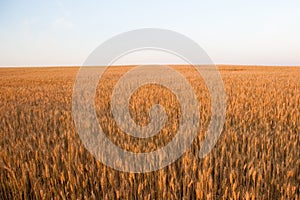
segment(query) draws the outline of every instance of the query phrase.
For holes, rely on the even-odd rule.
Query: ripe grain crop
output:
[[[170,165],[157,171],[137,174],[117,171],[96,160],[83,146],[76,131],[72,115],[72,94],[78,68],[12,68],[0,69],[0,199],[6,199],[300,199],[300,67],[267,67],[219,66],[227,97],[226,101],[227,105],[226,120],[222,133],[214,149],[203,159],[197,158],[210,118],[210,103],[209,94],[204,82],[194,69],[188,66],[173,66],[178,72],[182,73],[191,84],[199,101],[200,127],[197,138],[183,156]],[[172,91],[158,85],[150,84],[139,88],[130,99],[130,113],[136,123],[142,126],[149,123],[148,111],[152,104],[158,103],[165,107],[168,120],[163,129],[154,137],[147,139],[137,139],[123,132],[116,124],[110,110],[110,99],[114,86],[122,75],[133,67],[109,67],[98,85],[95,102],[98,120],[109,139],[122,148],[134,152],[148,152],[160,148],[168,143],[176,133],[181,113],[179,103]]]

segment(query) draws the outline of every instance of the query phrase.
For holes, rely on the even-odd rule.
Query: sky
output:
[[[0,0],[0,66],[46,66],[69,65],[82,65],[92,51],[103,42],[120,33],[141,28],[158,28],[172,30],[185,35],[199,44],[216,64],[292,65],[300,65],[300,1],[258,0],[248,1],[226,0],[192,0],[188,1],[170,0],[118,0],[104,1],[54,0],[50,1],[30,0]],[[136,62],[143,64],[143,54],[138,54],[119,61],[118,64],[130,64]],[[152,54],[157,60],[171,63],[179,61],[171,56],[161,55],[161,59],[156,54]],[[152,53],[144,52],[144,56]]]

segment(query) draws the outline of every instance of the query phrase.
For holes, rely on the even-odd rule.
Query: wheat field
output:
[[[203,159],[197,157],[211,116],[209,93],[201,76],[191,66],[173,66],[173,68],[185,76],[192,86],[199,102],[200,121],[198,135],[189,149],[175,162],[160,170],[146,173],[132,173],[116,171],[96,160],[84,147],[76,131],[72,115],[72,94],[78,68],[74,67],[40,68],[0,68],[0,199],[300,199],[300,68],[290,67],[218,66],[226,92],[226,102],[227,106],[226,119],[221,136],[212,151]],[[117,126],[110,111],[110,99],[114,86],[123,74],[130,70],[133,66],[110,67],[104,74],[98,85],[95,102],[98,121],[110,140],[127,151],[140,152],[150,152],[162,147],[172,140],[177,130],[181,113],[179,102],[171,91],[158,85],[150,84],[139,88],[130,99],[130,112],[134,121],[141,126],[149,123],[148,109],[156,102],[165,107],[168,120],[162,130],[152,138],[140,139],[129,136]]]

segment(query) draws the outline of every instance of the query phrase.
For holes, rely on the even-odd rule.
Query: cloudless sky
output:
[[[0,0],[0,66],[26,66],[49,65],[81,65],[92,51],[103,42],[113,36],[123,32],[141,28],[159,28],[168,29],[182,33],[198,43],[205,50],[215,63],[242,64],[295,65],[300,65],[300,1],[258,0],[249,1],[233,0],[192,0],[188,1],[170,0],[153,0],[149,1],[143,0],[82,1],[62,0],[45,1],[33,0]]]

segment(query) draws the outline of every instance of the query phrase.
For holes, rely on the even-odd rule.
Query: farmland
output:
[[[74,67],[40,68],[0,68],[0,199],[47,199],[51,198],[58,199],[195,199],[300,199],[300,67],[290,67],[218,66],[224,83],[227,109],[225,122],[222,133],[215,147],[206,157],[201,159],[197,156],[211,116],[209,93],[201,76],[190,66],[173,66],[173,68],[182,74],[191,84],[199,101],[200,127],[198,135],[189,149],[175,162],[160,170],[146,173],[132,173],[116,171],[96,160],[83,145],[77,133],[72,116],[72,94],[78,68]],[[110,111],[110,99],[114,86],[123,74],[132,68],[130,65],[123,67],[110,67],[104,74],[98,85],[95,102],[96,111],[99,123],[111,141],[122,148],[134,152],[149,152],[165,146],[175,135],[179,125],[180,105],[173,93],[166,88],[151,84],[139,88],[130,99],[130,110],[133,120],[140,125],[147,125],[149,121],[148,110],[155,103],[159,103],[165,108],[168,120],[162,130],[154,137],[145,139],[138,139],[125,134],[116,124]]]

